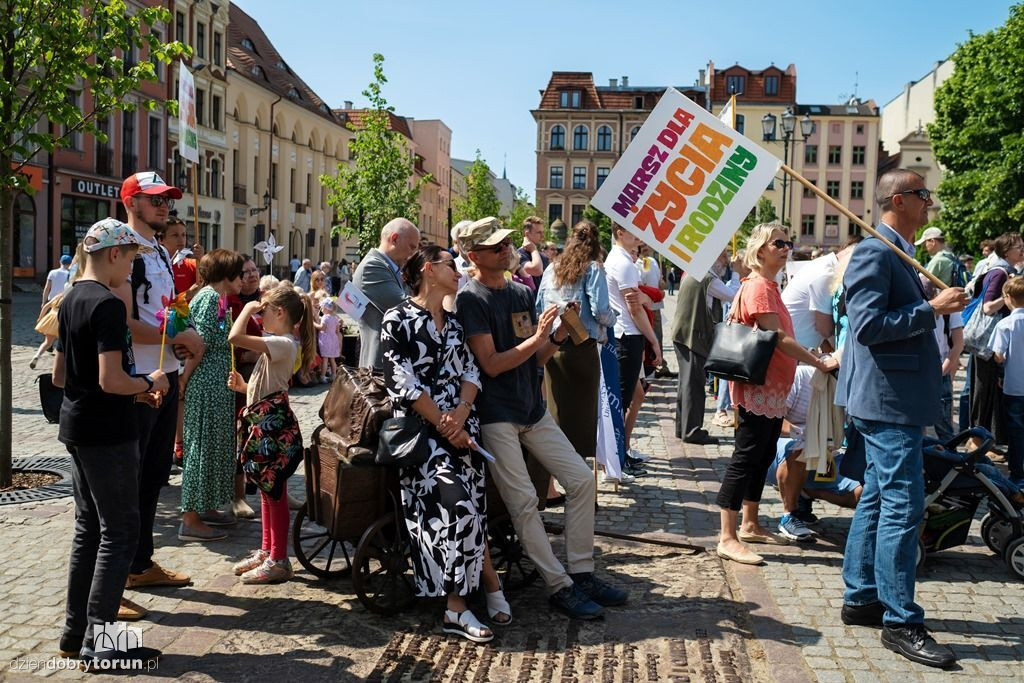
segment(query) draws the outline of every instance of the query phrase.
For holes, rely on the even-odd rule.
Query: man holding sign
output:
[[[911,660],[928,666],[947,667],[956,662],[953,652],[932,640],[923,624],[924,611],[914,600],[918,528],[924,516],[924,490],[922,440],[924,427],[935,423],[940,415],[940,357],[933,332],[937,316],[960,311],[967,301],[961,288],[946,289],[927,302],[916,270],[880,240],[874,237],[864,241],[853,254],[844,278],[850,333],[846,342],[835,403],[846,407],[854,425],[865,439],[867,463],[863,492],[848,535],[843,571],[846,588],[841,618],[848,625],[882,627],[882,645]],[[883,215],[877,232],[908,254],[914,254],[913,236],[927,221],[931,198],[921,176],[903,168],[885,173],[877,183],[876,199]]]

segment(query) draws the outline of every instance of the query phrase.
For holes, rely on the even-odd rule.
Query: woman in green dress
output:
[[[227,384],[230,368],[230,347],[227,339],[231,324],[227,297],[239,294],[244,261],[239,253],[217,248],[203,256],[198,266],[199,276],[206,285],[191,300],[190,320],[205,342],[205,350],[201,358],[188,360],[182,378],[185,398],[184,421],[184,463],[181,496],[182,521],[178,533],[178,539],[189,541],[210,541],[225,538],[227,534],[210,527],[234,523],[234,517],[218,510],[230,504],[234,498],[235,456],[235,416],[234,397]]]

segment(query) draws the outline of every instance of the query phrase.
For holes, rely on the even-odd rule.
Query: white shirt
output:
[[[50,301],[63,292],[69,278],[70,270],[62,267],[49,271],[46,280],[52,284],[47,296],[47,301]]]
[[[614,328],[615,337],[619,338],[626,335],[637,335],[642,334],[631,317],[622,290],[639,287],[640,281],[639,271],[629,254],[624,248],[616,244],[611,249],[604,264],[610,304],[618,315]]]
[[[661,277],[660,268],[656,259],[649,257],[642,257],[635,262],[640,275],[640,283],[653,288],[660,289],[660,283]],[[664,301],[660,302],[652,302],[650,308],[652,311],[664,309]]]
[[[792,319],[795,336],[799,344],[806,348],[814,348],[820,345],[824,338],[815,327],[815,312],[832,315],[832,297],[831,286],[839,258],[834,254],[827,254],[812,261],[798,272],[790,281],[782,293],[782,299],[788,310]]]
[[[709,285],[707,296],[707,305],[710,311],[713,303],[713,299],[717,299],[723,302],[723,304],[731,304],[740,287],[740,281],[737,274],[735,272],[728,283],[724,282],[720,277],[713,276]]]
[[[155,240],[149,241],[139,235],[141,242],[155,250],[140,255],[146,265],[146,276],[151,285],[148,294],[148,304],[144,296],[145,286],[140,287],[136,293],[139,318],[141,322],[153,327],[160,327],[156,315],[163,306],[164,296],[169,300],[174,298],[174,285],[173,276],[168,266],[170,257],[166,249]],[[148,374],[160,367],[160,343],[152,344],[141,344],[134,340],[132,345],[137,374]],[[166,373],[179,370],[179,362],[174,356],[169,339],[164,347],[163,369]],[[132,317],[132,311],[129,306],[128,315]],[[156,252],[157,248],[162,252],[162,256]]]
[[[936,326],[934,332],[936,340],[938,344],[940,361],[944,361],[949,354],[950,348],[947,341],[946,328],[944,316],[936,316]],[[964,327],[961,313],[957,312],[949,314],[949,331]]]

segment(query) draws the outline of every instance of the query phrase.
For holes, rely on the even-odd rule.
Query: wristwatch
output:
[[[146,392],[152,392],[154,385],[154,381],[147,375],[138,375],[137,377],[141,378],[145,380],[148,386],[147,387]]]
[[[474,404],[474,402],[472,401],[465,401],[460,399],[458,406],[459,405],[460,406],[464,405],[471,411]]]

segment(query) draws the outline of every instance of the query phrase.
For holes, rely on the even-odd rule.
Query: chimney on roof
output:
[[[706,84],[706,69],[701,68],[698,72],[698,82],[697,84],[702,86]]]
[[[628,87],[629,85],[628,76],[622,76],[621,78],[623,88],[624,87]]]
[[[610,78],[609,81],[609,86],[613,88],[617,87],[618,83],[618,79],[614,78]]]
[[[343,109],[349,110],[353,109],[353,102],[347,100],[343,102]]]

